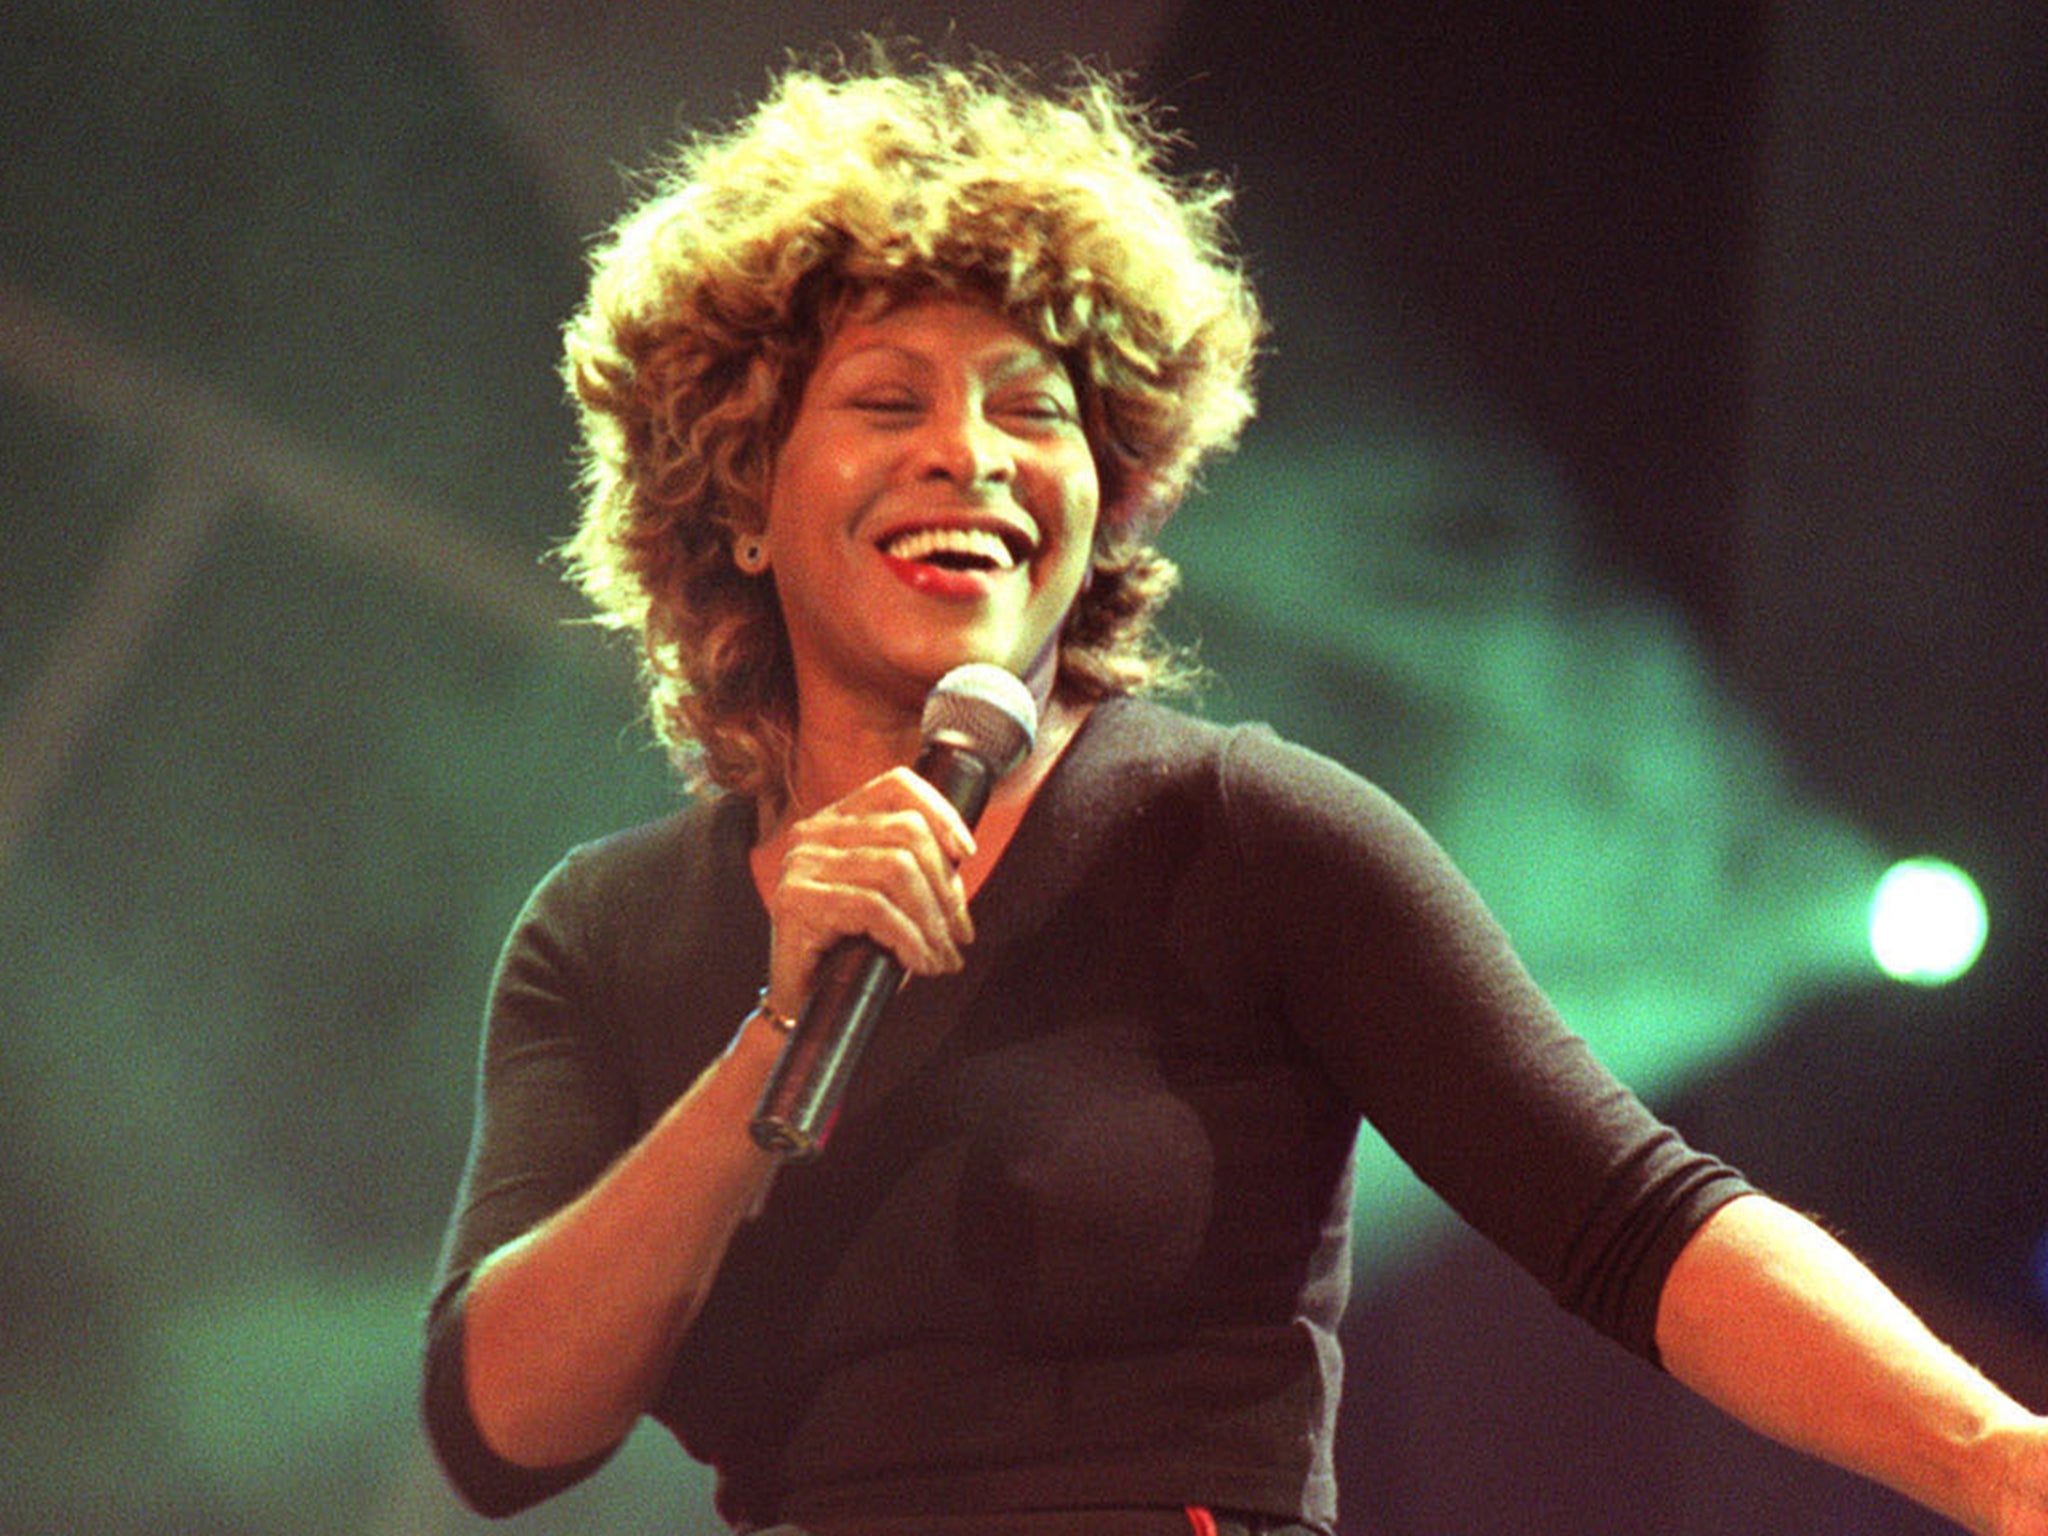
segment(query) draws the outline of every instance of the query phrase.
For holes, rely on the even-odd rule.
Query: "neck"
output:
[[[1092,706],[1055,702],[1045,712],[1028,758],[997,784],[975,829],[976,850],[959,871],[971,899],[1003,854],[1043,782],[1089,714]],[[829,801],[792,801],[777,814],[771,814],[765,801],[760,804],[759,838],[749,855],[754,884],[764,905],[771,903],[771,890],[795,822]],[[907,754],[882,765],[886,768],[914,760]]]
[[[763,800],[761,823],[764,838],[783,825],[817,811],[892,768],[913,764],[922,746],[923,695],[907,700],[882,691],[854,691],[804,686],[803,667],[798,668],[798,724],[791,750],[783,803],[772,807]],[[1057,634],[1049,638],[1022,677],[1041,714],[1036,741],[1057,756],[1057,747],[1086,711],[1075,714],[1054,700],[1059,651]],[[1044,753],[1036,749],[1004,782],[1026,780]]]
[[[817,710],[803,714],[791,753],[784,819],[797,819],[833,802],[890,769],[914,762],[921,745],[921,712],[909,715],[883,706],[864,709]]]
[[[764,843],[784,832],[791,823],[816,812],[892,768],[913,764],[922,746],[921,716],[905,724],[901,720],[856,718],[805,722],[792,752],[787,798],[777,807],[763,799],[759,811],[759,836]],[[995,786],[991,799],[991,811],[1011,800],[1027,801],[1089,712],[1088,706],[1067,704],[1055,698],[1044,708],[1030,754]]]

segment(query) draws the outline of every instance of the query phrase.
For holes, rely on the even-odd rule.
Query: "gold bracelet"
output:
[[[782,1013],[768,1002],[768,989],[765,985],[759,991],[754,1009],[743,1022],[743,1027],[757,1019],[764,1021],[784,1035],[793,1033],[797,1024],[796,1019]]]

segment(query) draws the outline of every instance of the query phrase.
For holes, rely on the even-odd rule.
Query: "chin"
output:
[[[924,648],[911,669],[935,681],[956,667],[969,664],[992,664],[1020,674],[1037,655],[1037,646],[1029,642],[1003,637],[969,635]]]

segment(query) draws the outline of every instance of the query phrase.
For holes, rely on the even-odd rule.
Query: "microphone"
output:
[[[886,1005],[904,980],[904,969],[894,955],[863,934],[838,939],[819,959],[811,992],[763,1092],[749,1129],[757,1145],[794,1161],[809,1160],[821,1152],[860,1053]],[[1036,701],[1014,674],[994,665],[975,663],[957,667],[940,679],[926,699],[922,717],[922,746],[913,771],[936,787],[972,828],[982,812],[995,782],[1021,762],[1033,743],[1037,722]]]

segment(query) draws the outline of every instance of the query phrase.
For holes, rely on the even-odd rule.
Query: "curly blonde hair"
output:
[[[772,581],[741,574],[732,560],[733,541],[761,528],[772,464],[825,337],[842,318],[937,292],[985,301],[1061,357],[1075,383],[1104,492],[1089,580],[1061,632],[1056,689],[1075,701],[1156,687],[1179,667],[1152,622],[1178,575],[1151,541],[1207,456],[1232,444],[1252,410],[1249,375],[1262,325],[1256,300],[1223,235],[1228,189],[1214,180],[1174,180],[1161,168],[1168,142],[1113,79],[1080,67],[1055,91],[995,63],[894,65],[878,48],[861,68],[790,69],[737,127],[689,139],[655,172],[649,193],[597,246],[587,304],[567,325],[565,372],[583,428],[583,514],[562,555],[604,624],[638,633],[655,729],[687,772],[727,788],[781,798],[796,715],[794,680]]]

